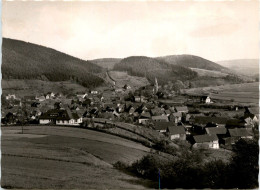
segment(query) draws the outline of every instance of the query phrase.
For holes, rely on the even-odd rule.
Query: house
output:
[[[196,148],[206,148],[219,149],[219,143],[217,135],[204,134],[206,135],[201,135],[193,136],[194,142],[193,147]]]
[[[212,102],[209,96],[202,96],[200,100],[201,100],[202,103],[206,103],[207,104],[212,103]]]
[[[124,104],[118,104],[117,109],[118,112],[120,113],[124,112],[125,106]]]
[[[169,117],[171,113],[171,111],[167,109],[166,111],[165,109],[165,114]]]
[[[169,116],[170,120],[171,121],[177,124],[177,123],[181,122],[182,118],[182,113],[180,112],[176,112],[174,113],[173,113]]]
[[[191,123],[193,127],[192,127],[194,131],[199,133],[203,133],[205,128],[208,127],[225,127],[226,124],[229,119],[225,117],[216,117],[200,116],[196,116],[194,119],[190,120],[190,124]]]
[[[152,120],[157,122],[161,122],[166,121],[164,122],[169,122],[168,116],[164,115],[160,116],[152,116]]]
[[[157,107],[157,108],[152,109],[150,110],[152,115],[155,116],[160,116],[165,114],[164,110]]]
[[[6,100],[15,99],[16,99],[16,95],[14,94],[9,94],[6,96]]]
[[[86,93],[82,94],[77,94],[77,97],[80,98],[84,99],[89,95]]]
[[[226,135],[227,131],[227,129],[223,127],[212,127],[210,128],[206,128],[205,130],[207,134],[212,135]]]
[[[227,129],[223,127],[209,127],[211,128],[207,128],[205,129],[206,133],[206,134],[213,135],[217,135],[217,137],[218,137],[220,141],[219,142],[220,144],[223,140],[223,139],[227,137]]]
[[[146,102],[146,97],[142,96],[134,96],[134,101],[137,102]]]
[[[98,94],[98,91],[96,90],[91,90],[91,94],[96,95]]]
[[[12,100],[12,105],[15,107],[21,106],[20,107],[22,106],[22,102],[16,99],[13,101]]]
[[[73,113],[68,109],[64,110],[60,109],[51,109],[53,110],[49,110],[41,116],[40,115],[39,120],[40,124],[48,124],[65,125],[80,125],[82,122],[82,118],[77,115],[77,113]]]
[[[258,123],[259,121],[259,108],[257,107],[250,107],[248,108],[249,107],[245,108],[244,116],[245,120],[246,118],[250,118],[251,119],[253,123]]]
[[[176,113],[177,112],[184,113],[188,113],[188,111],[189,111],[187,106],[178,106],[176,107],[175,108]]]
[[[168,126],[167,130],[168,136],[169,136],[171,140],[177,139],[182,140],[186,140],[186,134],[185,130],[183,126],[171,125],[172,126]]]
[[[68,109],[64,110],[67,115],[66,114],[62,115],[60,115],[60,116],[56,118],[56,125],[80,125],[82,122],[82,117],[79,117],[77,113],[72,113],[70,109],[66,108]]]
[[[173,123],[162,121],[156,121],[155,123],[154,121],[154,126],[155,130],[161,133],[166,133],[167,132],[167,128],[174,125]]]
[[[238,140],[242,138],[246,138],[251,139],[253,138],[253,133],[252,128],[236,128],[234,129],[228,129],[228,134],[231,138],[231,144],[233,144]]]
[[[39,117],[39,123],[42,124],[56,124],[56,118],[61,115],[62,115],[66,114],[64,112],[64,110],[63,110],[51,109],[53,110],[49,110],[43,114]]]
[[[45,97],[45,99],[50,99],[51,98],[50,94],[46,94]]]
[[[143,112],[145,113],[141,113],[140,118],[139,116],[138,123],[141,124],[146,124],[147,122],[147,121],[151,120],[151,114],[148,112]]]
[[[123,86],[123,89],[127,90],[131,89],[131,86],[130,86],[126,84]]]
[[[237,128],[245,128],[246,124],[246,121],[242,119],[231,119],[227,121],[226,124],[226,128],[230,129]]]
[[[118,93],[122,93],[123,91],[123,89],[121,88],[115,89],[115,92]]]
[[[37,100],[41,102],[44,101],[45,101],[45,96],[39,96],[41,97],[36,97]]]

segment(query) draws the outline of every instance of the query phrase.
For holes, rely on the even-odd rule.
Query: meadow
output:
[[[211,96],[211,98],[219,100],[226,100],[249,105],[255,105],[259,103],[259,84],[260,83],[257,82],[253,83],[248,83],[238,84],[224,85],[211,87],[195,88],[189,89],[185,89],[183,92],[187,94],[194,95],[200,95],[207,94]]]
[[[90,130],[76,128],[48,126],[24,126],[24,134],[21,134],[21,127],[2,127],[2,141],[1,145],[2,157],[2,175],[1,186],[4,188],[65,188],[69,189],[74,188],[86,188],[91,189],[95,188],[106,189],[140,189],[144,188],[143,183],[140,179],[130,176],[113,168],[113,164],[118,161],[126,163],[131,163],[141,158],[145,155],[149,154],[150,149],[138,143],[115,136]]]
[[[132,76],[128,75],[127,72],[115,71],[110,71],[108,72],[111,78],[115,81],[116,81],[116,86],[118,87],[122,87],[126,84],[130,85],[131,88],[137,89],[143,86],[149,85],[150,84],[148,80],[144,77]]]

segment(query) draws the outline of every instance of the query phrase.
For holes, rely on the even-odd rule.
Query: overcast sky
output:
[[[91,59],[109,57],[118,57],[120,58],[135,55],[156,56],[179,54],[191,54],[200,56],[213,61],[217,61],[233,59],[237,59],[258,58],[259,50],[258,46],[259,44],[259,28],[258,13],[259,9],[258,0],[245,1],[194,2],[182,2],[178,1],[166,2],[49,2],[13,2],[15,1],[2,2],[2,33],[4,37],[17,39],[42,45],[58,50],[83,59]]]

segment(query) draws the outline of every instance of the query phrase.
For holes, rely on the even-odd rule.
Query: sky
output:
[[[89,60],[99,58],[111,57],[120,58],[137,55],[149,56],[154,57],[168,55],[190,54],[199,56],[214,61],[218,61],[236,59],[258,59],[259,49],[259,4],[258,0],[246,1],[242,0],[234,1],[175,1],[153,2],[149,1],[145,2],[99,2],[41,1],[2,1],[2,33],[3,37],[15,39],[38,44],[49,47],[82,59]]]

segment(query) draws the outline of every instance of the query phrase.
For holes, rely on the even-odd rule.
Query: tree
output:
[[[232,179],[231,183],[234,184],[236,188],[244,188],[249,189],[258,187],[258,174],[259,170],[258,161],[259,150],[258,141],[256,140],[246,140],[240,139],[235,145],[233,149],[235,155],[232,159],[231,165],[231,169],[233,170],[232,174]]]

